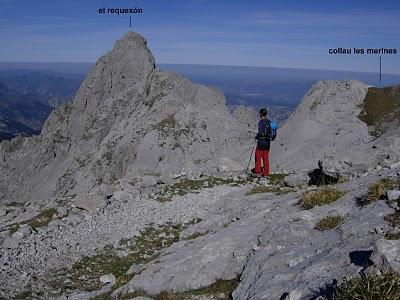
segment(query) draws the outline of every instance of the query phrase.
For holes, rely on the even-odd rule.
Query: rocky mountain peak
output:
[[[133,88],[138,85],[144,82],[155,69],[155,59],[151,52],[147,46],[147,42],[140,34],[132,32],[128,32],[119,40],[115,44],[114,48],[106,54],[101,57],[89,73],[80,88],[77,94],[75,103],[80,111],[85,110],[90,113],[99,106],[102,101],[111,95],[114,95],[129,88]]]
[[[17,147],[11,156],[9,145],[5,147],[3,167],[7,168],[19,159],[24,161],[23,166],[17,167],[7,179],[14,182],[14,186],[19,186],[19,180],[25,180],[24,190],[8,186],[3,194],[17,194],[22,198],[46,199],[50,195],[63,195],[74,193],[97,191],[97,187],[114,183],[118,181],[131,181],[135,178],[141,178],[143,174],[155,174],[159,177],[183,173],[198,175],[204,171],[211,172],[221,158],[231,158],[237,160],[239,156],[248,154],[249,135],[244,126],[234,119],[226,105],[226,99],[220,91],[193,83],[175,74],[160,71],[155,68],[155,60],[143,36],[129,31],[124,37],[116,42],[114,48],[100,58],[87,75],[73,101],[54,111],[48,118],[40,136],[24,144],[24,149]]]
[[[395,107],[395,99],[391,88],[382,89],[372,88],[357,80],[349,80],[341,81],[329,80],[317,82],[304,97],[294,112],[285,124],[279,131],[278,137],[271,150],[271,159],[273,168],[288,170],[310,170],[316,167],[318,161],[322,161],[325,167],[339,172],[353,175],[365,172],[380,165],[387,165],[397,161],[398,157],[398,146],[395,137],[399,135],[395,130],[380,136],[374,136],[370,131],[367,125],[377,125],[384,128],[383,124],[394,119],[381,107],[384,99],[389,107]]]

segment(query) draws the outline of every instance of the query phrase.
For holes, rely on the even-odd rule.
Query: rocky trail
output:
[[[122,297],[140,292],[150,296],[159,295],[166,291],[176,293],[198,290],[210,286],[217,280],[238,280],[233,293],[233,299],[278,299],[286,293],[295,299],[316,296],[324,286],[347,276],[355,276],[363,267],[363,262],[352,261],[351,253],[369,253],[365,259],[369,261],[376,242],[394,229],[382,219],[395,211],[382,200],[362,207],[356,201],[366,195],[370,186],[382,178],[390,177],[396,179],[398,170],[388,170],[380,174],[371,175],[339,184],[334,188],[345,193],[337,202],[307,210],[298,205],[303,193],[311,188],[296,188],[292,190],[285,189],[282,177],[278,181],[257,180],[243,181],[239,178],[225,182],[221,186],[197,188],[182,196],[176,195],[169,201],[161,202],[153,198],[152,187],[147,187],[148,192],[137,195],[133,189],[115,191],[105,206],[89,211],[69,205],[55,212],[47,226],[32,228],[29,224],[22,225],[10,237],[5,230],[15,224],[12,220],[2,224],[2,237],[6,236],[1,249],[2,277],[2,293],[6,295],[24,286],[32,297],[58,298],[63,295],[60,299],[88,299],[95,296],[106,295]],[[314,229],[316,222],[329,215],[340,215],[343,219],[335,229],[324,231]],[[102,275],[112,275],[111,284],[102,284],[100,280]],[[186,178],[176,182],[189,182]],[[95,265],[88,269],[92,260]],[[32,208],[27,206],[25,214]],[[265,192],[264,188],[275,192]],[[108,260],[100,256],[108,256]]]

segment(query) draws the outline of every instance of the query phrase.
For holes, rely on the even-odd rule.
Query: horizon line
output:
[[[239,65],[217,64],[207,64],[185,63],[168,63],[162,62],[160,63],[156,63],[156,65],[167,65],[190,66],[198,66],[221,67],[227,67],[250,68],[266,68],[287,69],[298,70],[321,71],[344,72],[376,74],[379,74],[379,72],[367,71],[362,71],[339,69],[322,69],[299,67],[289,67],[267,66]],[[27,63],[50,64],[89,64],[93,65],[97,62],[72,62],[50,61],[0,61],[0,64]],[[399,76],[400,73],[387,73],[383,72],[382,74]]]

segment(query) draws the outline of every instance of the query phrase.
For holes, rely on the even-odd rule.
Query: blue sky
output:
[[[400,1],[390,0],[375,1],[365,0],[342,1],[308,0],[279,1],[253,0],[231,1],[213,0],[171,0],[121,1],[117,0],[99,1],[55,0],[51,1],[37,0],[0,0],[0,61],[93,62],[112,47],[113,43],[129,29],[129,16],[99,15],[96,10],[100,7],[142,7],[145,14],[134,16],[132,29],[145,36],[158,63],[201,64],[264,66],[363,71],[376,72],[379,64],[379,56],[336,56],[328,54],[328,49],[340,47],[353,48],[400,48]],[[383,71],[389,73],[400,73],[400,54],[383,57]]]

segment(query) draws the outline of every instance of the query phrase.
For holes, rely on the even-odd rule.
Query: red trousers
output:
[[[259,150],[257,146],[255,153],[255,171],[256,173],[261,175],[263,173],[264,176],[269,176],[269,150]],[[263,169],[261,166],[261,159],[263,162]]]

